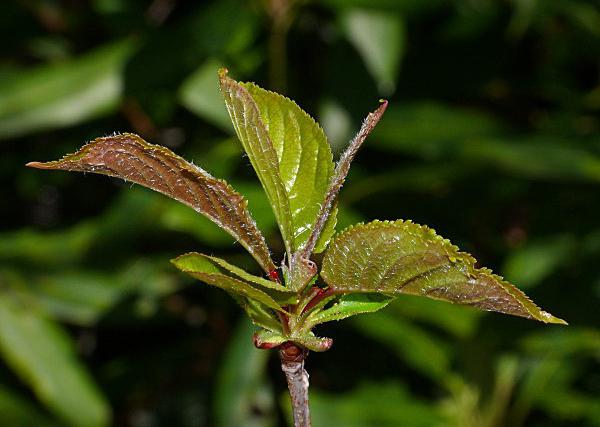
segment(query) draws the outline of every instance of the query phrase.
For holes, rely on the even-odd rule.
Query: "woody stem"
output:
[[[294,422],[294,427],[311,427],[310,413],[308,400],[309,378],[307,371],[304,368],[304,361],[308,353],[308,351],[299,347],[289,342],[282,345],[279,352],[282,370],[286,377],[291,400]]]

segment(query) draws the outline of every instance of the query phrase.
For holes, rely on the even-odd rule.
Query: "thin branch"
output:
[[[282,370],[286,377],[291,400],[295,427],[311,427],[311,423],[308,399],[309,379],[308,373],[304,368],[304,361],[308,353],[308,351],[297,346],[291,342],[289,342],[281,345],[279,353],[280,355]]]
[[[313,251],[320,235],[331,212],[332,206],[344,183],[353,160],[362,144],[375,127],[382,117],[387,107],[388,102],[383,100],[378,108],[366,117],[359,131],[351,141],[347,149],[343,152],[338,161],[333,175],[330,181],[329,187],[322,206],[311,234],[302,252],[302,258],[308,259]]]

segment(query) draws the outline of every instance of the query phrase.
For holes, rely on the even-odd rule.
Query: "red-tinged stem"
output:
[[[335,292],[330,288],[326,289],[318,289],[318,290],[315,295],[308,303],[304,308],[302,311],[302,315],[303,314],[309,311],[324,299],[328,297],[333,295]]]
[[[293,343],[288,342],[281,345],[279,353],[281,361],[281,366],[286,378],[290,395],[292,407],[294,423],[294,427],[311,427],[308,392],[309,386],[309,377],[307,372],[304,368],[304,361],[309,352],[299,347]]]

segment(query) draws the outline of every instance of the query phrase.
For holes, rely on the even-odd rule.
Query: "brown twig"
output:
[[[294,423],[294,427],[311,427],[311,424],[308,395],[309,383],[309,377],[307,372],[304,368],[304,361],[309,352],[299,347],[293,343],[288,342],[281,345],[279,352],[281,361],[281,366],[286,378],[290,395],[293,413]]]

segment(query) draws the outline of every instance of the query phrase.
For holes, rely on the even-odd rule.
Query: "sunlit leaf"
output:
[[[179,90],[179,97],[182,104],[187,108],[199,116],[229,133],[233,132],[232,124],[226,109],[223,104],[221,95],[218,86],[217,71],[223,66],[216,60],[211,59],[207,61],[183,82]]]
[[[19,136],[47,129],[59,128],[73,125],[113,111],[118,105],[122,94],[123,86],[122,70],[125,62],[132,52],[132,44],[127,41],[105,46],[84,56],[56,65],[49,65],[21,72],[12,79],[3,79],[0,85],[0,139]]]
[[[292,101],[278,94],[264,90],[251,83],[238,83],[221,73],[221,86],[229,112],[241,142],[269,197],[279,223],[286,246],[292,252],[302,247],[308,238],[322,203],[333,169],[332,154],[324,133],[318,124]]]
[[[424,296],[460,304],[470,305],[484,310],[495,311],[537,320],[547,323],[566,323],[540,309],[519,290],[487,269],[475,268],[475,261],[470,255],[461,252],[447,240],[435,234],[432,229],[406,221],[399,220],[394,222],[383,222],[377,221],[348,228],[337,236],[326,251],[321,275],[334,292],[345,293],[375,292],[398,295],[403,293]]]
[[[264,238],[256,226],[247,209],[247,203],[243,197],[232,189],[225,181],[216,179],[200,168],[190,163],[163,147],[150,144],[133,134],[122,134],[97,139],[89,143],[76,153],[68,155],[57,161],[44,163],[32,162],[28,166],[44,169],[55,169],[97,173],[122,178],[142,185],[164,194],[189,206],[198,212],[203,214],[227,231],[249,251],[265,271],[270,271],[275,268],[268,251]]]
[[[23,381],[31,386],[38,398],[69,426],[100,427],[109,425],[110,411],[107,403],[83,367],[78,361],[66,333],[54,322],[38,314],[33,308],[20,305],[3,296],[0,300],[0,350],[8,364],[15,370]]]
[[[191,253],[193,254],[185,254],[171,261],[180,270],[206,283],[223,289],[231,293],[237,294],[257,301],[275,310],[283,312],[283,308],[269,295],[247,282],[225,274],[222,271],[212,260],[207,257]]]
[[[400,62],[404,49],[404,24],[400,17],[392,13],[367,9],[351,9],[342,14],[342,27],[348,39],[356,48],[360,54],[367,68],[376,81],[380,94],[387,96],[393,93]]]

